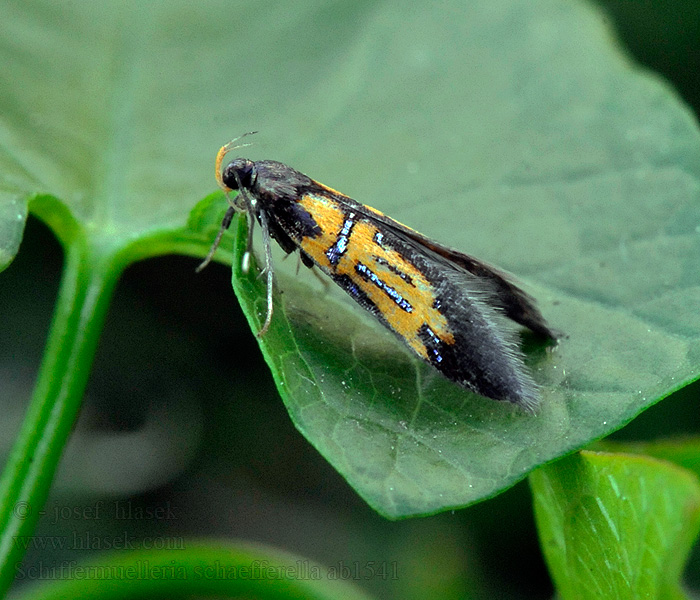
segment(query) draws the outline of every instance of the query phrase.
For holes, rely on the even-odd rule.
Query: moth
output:
[[[296,170],[278,161],[236,158],[221,169],[225,156],[236,147],[237,138],[219,149],[215,165],[217,182],[226,193],[230,204],[212,247],[198,271],[210,262],[235,212],[246,212],[249,219],[247,250],[243,258],[243,272],[248,271],[255,222],[261,226],[264,251],[264,271],[267,287],[267,315],[258,336],[265,335],[273,316],[273,271],[271,245],[274,239],[287,254],[298,252],[304,266],[316,267],[404,342],[417,356],[453,382],[484,397],[514,403],[532,412],[538,401],[538,390],[524,363],[511,322],[524,326],[542,338],[554,341],[558,335],[547,323],[532,299],[503,272],[473,257],[438,243],[378,211],[316,181]],[[228,193],[233,191],[239,191],[233,200]]]

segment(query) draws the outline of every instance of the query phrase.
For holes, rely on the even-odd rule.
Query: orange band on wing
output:
[[[378,309],[389,326],[411,346],[423,358],[428,359],[427,349],[419,336],[420,329],[427,325],[445,344],[454,344],[455,340],[446,318],[435,306],[435,288],[422,272],[397,251],[378,242],[379,229],[358,214],[352,225],[352,233],[348,236],[347,247],[332,265],[327,253],[336,243],[347,220],[352,213],[352,208],[342,209],[336,201],[326,196],[307,194],[298,201],[311,215],[322,231],[321,235],[303,238],[300,243],[301,248],[329,275],[345,275],[365,294]]]

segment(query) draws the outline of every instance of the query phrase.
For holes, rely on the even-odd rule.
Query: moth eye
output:
[[[233,190],[239,189],[238,180],[243,188],[250,188],[252,177],[254,166],[252,161],[245,159],[236,159],[225,167],[222,177],[224,184],[229,188]]]

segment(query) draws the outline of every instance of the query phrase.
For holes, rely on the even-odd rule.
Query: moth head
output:
[[[238,140],[257,132],[249,132],[232,140],[228,143],[221,147],[217,154],[215,162],[215,171],[216,179],[221,189],[225,192],[232,190],[238,190],[241,186],[245,189],[251,185],[254,163],[248,159],[238,158],[229,163],[222,172],[221,166],[227,154],[233,150],[248,146],[249,144],[237,144]]]
[[[242,158],[236,158],[225,167],[221,176],[223,184],[230,190],[237,190],[241,188],[249,189],[252,183],[254,172],[254,162],[248,159]]]

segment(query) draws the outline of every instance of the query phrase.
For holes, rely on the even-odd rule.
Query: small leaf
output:
[[[700,528],[700,485],[695,475],[670,463],[646,457],[584,451],[535,471],[530,477],[535,503],[535,513],[542,547],[558,592],[563,600],[610,598],[635,600],[639,598],[683,598],[679,582],[689,552]]]
[[[640,442],[620,442],[605,440],[594,444],[594,449],[602,451],[644,455],[673,463],[688,470],[693,472],[700,478],[700,437],[680,436],[672,438]]]

